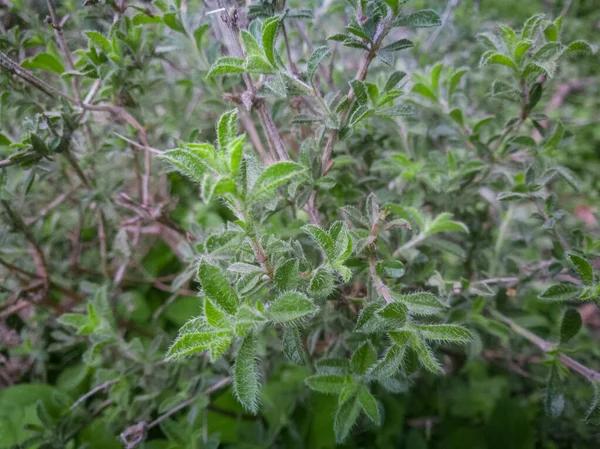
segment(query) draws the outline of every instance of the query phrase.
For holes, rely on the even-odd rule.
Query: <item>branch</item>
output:
[[[264,132],[267,138],[271,152],[277,155],[280,161],[289,161],[290,159],[277,127],[274,122],[266,103],[261,99],[255,98],[256,92],[256,88],[249,74],[243,73],[242,77],[251,96]],[[244,51],[239,40],[239,35],[240,31],[239,24],[239,14],[237,8],[232,7],[223,10],[221,13],[221,18],[225,26],[224,38],[230,53],[235,57],[244,58]]]
[[[511,319],[499,312],[494,310],[489,311],[493,317],[506,324],[515,332],[536,345],[540,349],[545,352],[552,351],[554,348],[553,344],[543,339],[517,324]],[[587,367],[570,357],[560,352],[559,356],[562,363],[574,371],[585,377],[590,381],[600,381],[600,373]]]
[[[381,21],[376,32],[369,50],[362,55],[359,67],[354,79],[363,82],[366,78],[369,67],[389,30],[389,26],[392,18],[391,9],[386,17]],[[332,128],[329,132],[328,139],[322,157],[322,176],[325,176],[331,167],[331,158],[336,141],[337,142],[339,131]],[[319,223],[318,213],[316,205],[316,200],[317,192],[315,189],[306,205],[306,210],[312,223],[318,225]],[[346,105],[340,115],[341,128],[343,128],[350,112],[356,95],[351,87],[345,99]]]

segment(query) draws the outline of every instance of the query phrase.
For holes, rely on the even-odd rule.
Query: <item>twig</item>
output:
[[[448,21],[450,15],[453,8],[459,4],[460,0],[448,0],[445,10],[441,18],[441,26],[437,27],[430,37],[427,41],[423,48],[423,51],[426,52],[429,50],[439,35],[443,27]]]
[[[61,204],[66,200],[79,188],[80,184],[78,182],[68,190],[56,198],[50,203],[48,205],[41,209],[37,216],[27,218],[24,220],[27,225],[31,225],[47,216],[52,210]]]
[[[256,98],[256,87],[248,74],[242,74],[245,83],[249,94],[252,98],[252,104],[256,110],[271,151],[278,156],[279,160],[284,161],[289,161],[290,159],[277,127],[265,102],[261,99]],[[222,11],[221,18],[225,25],[224,29],[227,30],[224,37],[228,48],[233,57],[244,58],[244,51],[239,40],[239,18],[238,11],[235,7],[231,7]]]
[[[182,409],[190,405],[199,398],[197,395],[182,402],[171,409],[167,412],[148,424],[148,429],[152,428],[159,424],[166,419]],[[202,392],[202,395],[208,395],[213,392],[218,390],[232,382],[232,378],[228,377],[221,380],[213,385]]]
[[[370,48],[362,55],[359,67],[354,79],[363,82],[366,78],[369,67],[389,30],[392,17],[390,9],[386,18],[381,21],[376,31]],[[322,157],[322,174],[324,177],[331,167],[331,158],[333,150],[338,138],[339,131],[335,129],[331,129],[328,135],[328,139]],[[311,195],[305,207],[310,219],[313,224],[319,225],[319,218],[316,205],[316,201],[317,191],[315,190]],[[340,114],[340,121],[343,128],[349,113],[351,111],[355,96],[354,90],[351,87],[345,99],[346,105]]]
[[[493,317],[506,324],[515,332],[536,345],[544,352],[552,351],[554,348],[553,344],[543,339],[517,324],[511,319],[499,312],[491,309],[490,313]],[[569,368],[585,377],[590,381],[600,381],[600,373],[587,367],[570,357],[562,353],[559,354],[560,360]]]
[[[73,410],[79,406],[83,402],[87,399],[92,396],[96,393],[103,390],[107,389],[118,382],[121,378],[116,378],[105,382],[95,387],[82,396],[78,399],[71,405],[70,410]]]

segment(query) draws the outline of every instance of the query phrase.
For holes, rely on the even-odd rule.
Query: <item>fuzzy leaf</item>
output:
[[[384,320],[377,314],[381,308],[381,304],[371,303],[364,307],[360,312],[354,331],[369,334],[382,331],[384,327]]]
[[[233,373],[233,384],[235,396],[245,409],[251,413],[255,414],[258,410],[259,398],[259,384],[256,364],[257,338],[253,335],[248,335],[243,341],[236,358]]]
[[[273,67],[277,67],[275,56],[275,41],[279,27],[281,17],[275,16],[268,19],[263,23],[262,28],[262,42],[264,51],[267,58]]]
[[[271,303],[267,310],[267,315],[271,321],[279,323],[290,322],[313,315],[318,311],[318,308],[311,300],[301,293],[295,292],[289,292],[281,295]]]
[[[295,287],[298,281],[299,269],[299,263],[298,259],[288,259],[276,268],[274,276],[274,280],[280,290],[284,291],[289,290]]]
[[[331,51],[329,47],[325,46],[322,46],[315,49],[313,53],[309,59],[307,65],[307,74],[309,83],[312,84],[319,65],[325,57],[329,55]]]
[[[237,335],[242,336],[246,334],[250,330],[258,327],[266,323],[266,319],[259,310],[248,304],[242,304],[238,309],[235,316],[235,330]]]
[[[413,42],[407,39],[401,39],[393,43],[382,48],[381,51],[386,52],[394,52],[403,50],[414,46]]]
[[[240,34],[245,48],[246,54],[249,56],[265,56],[262,48],[253,35],[249,31],[245,30],[241,30]]]
[[[199,265],[198,274],[198,278],[207,297],[213,300],[229,314],[235,314],[239,301],[238,295],[223,275],[218,267],[214,266],[203,260]]]
[[[238,115],[236,109],[235,109],[222,114],[218,122],[217,128],[218,146],[221,149],[225,149],[229,144],[235,138],[237,134],[237,127]]]
[[[428,292],[417,292],[419,293],[403,294],[394,294],[395,299],[405,304],[407,307],[410,314],[425,316],[428,315],[433,315],[443,310],[444,306],[439,301],[436,296]]]
[[[420,361],[424,368],[433,373],[438,374],[443,374],[443,369],[441,365],[429,347],[422,339],[415,335],[413,335],[410,341],[410,345],[416,353]]]
[[[500,53],[494,52],[486,52],[482,58],[480,62],[481,66],[494,64],[507,66],[515,71],[519,70],[518,69],[514,62],[510,57]]]
[[[215,347],[222,348],[223,346],[228,347],[232,339],[231,332],[223,330],[214,331],[185,333],[179,336],[168,350],[167,355],[167,360],[175,360]]]
[[[419,330],[420,335],[427,340],[433,340],[443,342],[467,343],[472,340],[471,333],[465,328],[461,326],[453,324],[442,324],[424,325],[414,324],[413,327]]]
[[[372,421],[377,425],[381,425],[381,417],[379,412],[379,408],[377,402],[366,386],[362,385],[358,393],[358,399],[361,406],[363,410],[368,417]]]
[[[226,329],[228,326],[228,317],[226,313],[209,298],[205,298],[204,313],[208,324],[213,327],[220,329]]]
[[[374,365],[377,361],[377,354],[373,346],[369,341],[364,341],[357,349],[352,356],[351,361],[351,365],[352,369],[356,374],[363,375],[368,371],[370,367]]]
[[[336,442],[341,443],[346,439],[352,427],[358,418],[361,408],[357,395],[355,395],[339,405],[334,418],[334,427]]]
[[[578,286],[574,284],[564,283],[551,286],[538,296],[539,299],[546,301],[565,301],[576,298],[582,293],[582,289]]]
[[[336,257],[336,251],[334,242],[327,232],[315,225],[308,224],[300,228],[305,232],[311,236],[311,237],[319,246],[325,253],[327,257],[330,261],[334,261]]]
[[[396,260],[390,260],[388,261],[381,261],[377,263],[376,267],[376,271],[378,275],[382,277],[399,278],[403,276],[405,272],[404,264],[400,261]]]
[[[383,356],[371,370],[370,375],[379,379],[383,379],[388,378],[396,374],[402,363],[405,355],[405,347],[394,344],[388,348]]]
[[[395,26],[401,27],[416,28],[425,28],[438,27],[442,25],[441,19],[435,11],[431,10],[421,10],[408,15],[402,16],[396,21]]]
[[[245,72],[245,60],[240,58],[228,57],[221,57],[212,65],[208,72],[207,77],[211,77],[224,75],[232,73],[241,73]]]
[[[575,337],[580,330],[582,326],[582,319],[580,313],[575,309],[567,309],[563,317],[560,328],[560,344],[563,345],[567,343],[574,337]]]
[[[283,353],[286,359],[296,364],[300,365],[304,365],[304,359],[303,354],[304,350],[301,341],[300,337],[300,333],[297,327],[293,326],[286,326],[284,330],[282,343],[283,349]]]
[[[321,266],[315,272],[310,282],[308,291],[310,295],[320,298],[324,298],[328,296],[332,293],[335,288],[335,282],[334,277],[332,272],[325,267]]]
[[[337,375],[321,375],[317,374],[306,378],[305,383],[311,390],[326,394],[340,394],[343,388],[344,388],[345,378],[341,376]]]
[[[593,267],[592,267],[591,263],[584,258],[574,253],[566,253],[565,256],[568,261],[572,267],[576,272],[579,278],[585,286],[589,286],[593,285],[594,281]]]
[[[278,162],[266,168],[260,175],[256,182],[252,191],[252,196],[256,198],[261,198],[269,195],[280,185],[297,177],[305,171],[304,167],[294,162]]]
[[[547,414],[552,417],[557,417],[561,415],[565,404],[564,391],[562,383],[559,376],[558,368],[555,365],[551,366],[546,388],[545,405],[545,409]]]

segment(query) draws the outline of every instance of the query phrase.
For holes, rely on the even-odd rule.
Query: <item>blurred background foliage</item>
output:
[[[108,449],[124,447],[118,438],[124,431],[133,440],[139,418],[152,421],[227,373],[227,365],[208,366],[199,356],[177,364],[164,364],[164,353],[180,326],[198,313],[197,285],[186,266],[195,254],[191,243],[179,244],[181,233],[203,239],[232,217],[220,203],[202,204],[197,189],[187,179],[152,161],[150,222],[128,221],[140,176],[144,176],[144,155],[120,136],[135,136],[135,129],[122,116],[88,112],[96,117],[90,130],[76,133],[72,148],[62,149],[51,133],[53,126],[68,130],[74,113],[66,101],[54,101],[2,70],[0,77],[0,159],[8,158],[24,135],[34,135],[46,155],[22,170],[2,169],[4,209],[0,237],[0,306],[0,380],[0,447],[53,447]],[[599,444],[599,431],[581,420],[593,394],[590,384],[574,376],[568,382],[572,390],[561,418],[547,417],[543,405],[545,368],[539,364],[540,352],[521,340],[512,340],[499,328],[495,335],[486,334],[465,354],[446,354],[446,376],[421,375],[407,393],[379,395],[385,411],[382,428],[366,425],[342,447],[432,448],[591,448]],[[145,128],[152,148],[174,148],[181,141],[215,141],[215,121],[231,106],[221,93],[236,91],[237,77],[206,79],[209,67],[222,52],[222,42],[213,35],[219,15],[204,15],[218,6],[210,2],[186,2],[186,25],[168,15],[177,9],[173,2],[56,1],[68,45],[79,62],[90,49],[83,31],[107,32],[121,6],[132,24],[150,24],[139,29],[120,23],[120,36],[129,48],[109,72],[96,73],[103,81],[97,97],[128,109]],[[304,388],[305,368],[274,361],[266,362],[261,414],[247,415],[226,389],[196,400],[191,406],[150,428],[138,447],[147,449],[231,447],[334,448],[332,402]],[[412,33],[416,46],[397,60],[397,68],[412,74],[424,74],[438,61],[452,67],[470,67],[460,101],[467,111],[492,110],[498,124],[515,115],[515,109],[488,95],[494,69],[477,69],[484,48],[474,37],[503,23],[518,28],[531,15],[542,12],[553,18],[565,11],[564,40],[568,42],[583,37],[597,44],[600,27],[598,0],[412,0],[414,8],[432,8],[445,18],[443,28]],[[598,55],[565,63],[542,102],[550,119],[560,119],[576,138],[556,154],[560,163],[576,173],[583,187],[577,194],[565,187],[559,194],[567,212],[597,230],[600,193],[600,95]],[[0,0],[0,50],[14,59],[25,62],[47,83],[68,89],[72,79],[45,17],[50,13],[43,0]],[[86,338],[66,331],[54,318],[94,295],[107,273],[119,286],[113,294],[116,332],[108,337],[118,342],[107,354],[92,354]],[[356,132],[349,143],[376,173],[378,154],[403,147],[395,122],[373,121]],[[326,1],[289,1],[289,6],[316,10],[316,19],[301,25],[316,46],[345,25],[343,0]],[[550,339],[556,336],[561,306],[539,302],[532,291],[518,297],[523,313],[518,323]],[[443,113],[425,108],[404,122],[414,150],[423,155],[445,131]],[[40,275],[34,247],[39,246],[53,272],[47,294],[8,303],[23,288],[21,280]],[[599,359],[600,313],[584,305],[585,332],[576,345],[597,368]],[[340,46],[332,59],[332,84],[342,87],[354,72],[356,53]],[[352,178],[342,173],[326,201],[341,206],[358,197]],[[283,136],[293,147],[302,137],[285,117],[290,106],[282,101],[272,106]],[[281,237],[298,235],[300,223],[271,218],[271,231]],[[289,30],[296,57],[305,59],[307,48],[296,28]],[[516,243],[520,259],[534,261],[538,253],[523,240]],[[134,248],[127,234],[137,225],[149,228]],[[497,304],[514,305],[513,291],[499,289]],[[75,153],[81,170],[93,175],[93,184],[81,177],[67,155]],[[34,235],[31,239],[10,220],[9,207]],[[76,63],[76,72],[106,71],[102,65]],[[390,69],[379,63],[368,76],[383,79]],[[457,209],[456,199],[442,193],[437,200]],[[103,387],[69,410],[76,400],[97,386]],[[260,344],[264,352],[276,341],[267,337]],[[448,256],[447,277],[452,278],[452,256]],[[82,81],[88,91],[93,84],[93,76]],[[481,240],[493,239],[482,229]]]

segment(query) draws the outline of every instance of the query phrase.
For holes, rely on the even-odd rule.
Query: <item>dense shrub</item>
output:
[[[594,45],[586,41],[600,19],[590,2],[446,2],[389,0],[304,2],[176,2],[130,3],[126,1],[23,1],[2,5],[0,177],[2,216],[0,263],[0,447],[80,448],[325,447],[488,448],[589,447],[597,440],[600,411],[598,327],[600,240],[597,211],[599,160],[597,58]]]

